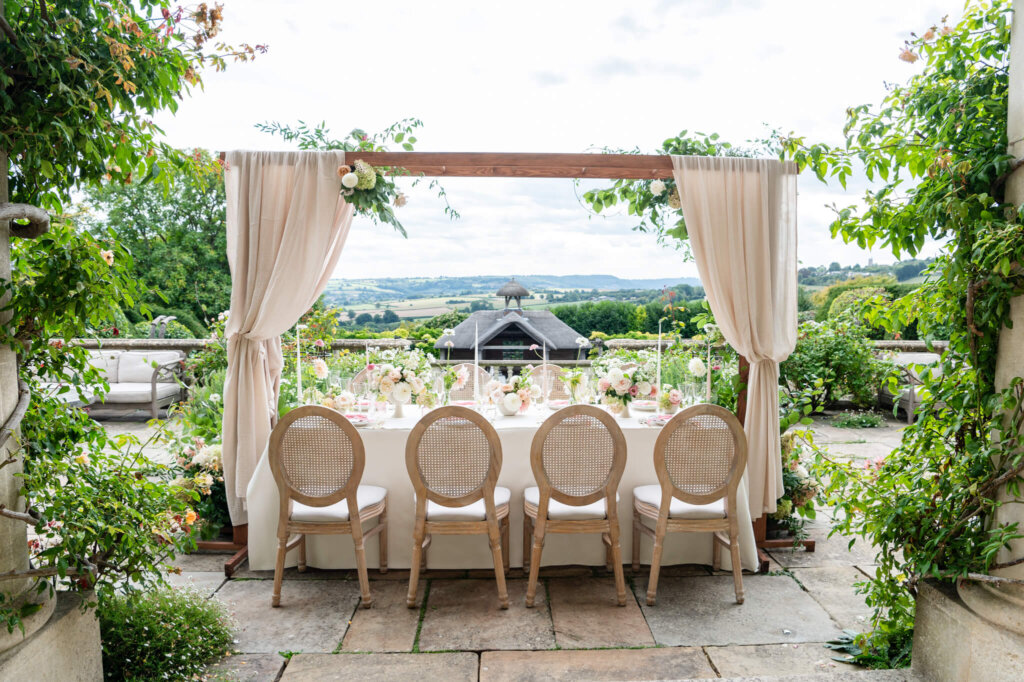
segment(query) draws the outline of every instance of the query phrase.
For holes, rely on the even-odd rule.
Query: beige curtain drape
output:
[[[223,452],[225,483],[232,524],[247,523],[244,500],[249,482],[275,421],[283,363],[280,335],[293,326],[324,290],[340,255],[353,218],[353,206],[342,200],[338,167],[344,163],[344,152],[235,152],[226,153],[227,252],[232,278],[231,306],[226,327],[228,346],[228,366],[224,389]]]
[[[783,492],[778,409],[778,364],[789,356],[796,343],[797,260],[796,199],[796,165],[772,160],[715,157],[673,156],[674,175],[679,191],[691,246],[712,312],[727,342],[750,362],[745,428],[749,449],[748,470],[749,499],[752,518],[776,510],[776,500]]]

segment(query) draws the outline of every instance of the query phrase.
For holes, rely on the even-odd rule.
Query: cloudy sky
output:
[[[225,41],[269,44],[270,50],[252,62],[205,75],[205,86],[183,102],[177,114],[159,119],[173,145],[217,149],[288,149],[286,143],[254,129],[262,121],[325,123],[340,137],[355,126],[374,132],[405,116],[423,119],[418,151],[500,151],[579,152],[602,146],[656,151],[663,139],[684,129],[718,133],[736,143],[761,136],[771,126],[815,140],[838,142],[847,106],[881,100],[885,82],[904,81],[920,67],[898,61],[899,50],[911,31],[922,32],[948,14],[957,19],[960,0],[775,0],[689,0],[462,2],[225,0]],[[590,216],[569,180],[447,179],[443,184],[462,219],[451,223],[426,185],[409,190],[411,202],[399,212],[409,239],[362,219],[356,219],[336,274],[345,277],[418,276],[496,274],[613,274],[625,277],[696,276],[696,268],[673,249],[658,246],[653,237],[629,230],[634,222],[624,215]],[[845,193],[804,174],[799,181],[799,257],[803,265],[893,260],[886,252],[867,253],[829,238],[830,204],[853,204],[864,187]]]

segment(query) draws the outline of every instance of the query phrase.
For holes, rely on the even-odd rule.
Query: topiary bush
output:
[[[207,663],[229,652],[232,641],[233,622],[223,604],[219,600],[205,598],[192,589],[161,588],[150,592],[116,596],[103,601],[98,609],[101,632],[104,676],[108,680],[135,681],[192,679],[203,671]]]

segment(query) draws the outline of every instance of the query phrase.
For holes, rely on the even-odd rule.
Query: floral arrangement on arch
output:
[[[406,351],[389,349],[382,352],[380,363],[369,365],[370,373],[370,384],[378,394],[391,401],[403,404],[411,401],[418,405],[428,407],[433,405],[434,397],[430,390],[429,382],[432,370],[433,356],[417,349]]]
[[[781,528],[786,530],[798,539],[805,535],[803,529],[806,517],[814,518],[814,502],[820,490],[820,483],[808,470],[802,462],[803,441],[806,437],[805,432],[800,430],[791,430],[781,435],[781,448],[783,471],[784,495],[777,500],[777,511],[770,515],[771,520]]]
[[[505,383],[494,380],[489,381],[485,388],[488,398],[506,414],[514,414],[527,411],[531,405],[541,395],[541,388],[532,381],[530,374],[532,367],[528,365],[520,375],[514,375]]]

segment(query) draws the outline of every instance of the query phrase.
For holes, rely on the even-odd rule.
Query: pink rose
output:
[[[372,371],[376,369],[376,365],[371,363],[372,364],[368,364],[366,367],[367,370]]]
[[[656,386],[652,386],[650,393],[652,397],[656,396],[658,393],[658,389]]]
[[[633,384],[629,389],[629,394],[633,397],[637,397],[639,393],[639,389],[637,385]]]
[[[682,396],[681,392],[677,389],[673,389],[668,393],[668,397],[671,404],[676,405],[680,404],[682,400]]]
[[[322,339],[317,339],[314,343],[314,345],[318,348],[322,348],[326,345]]]
[[[606,392],[610,387],[610,381],[606,378],[601,378],[598,382],[598,389],[602,392]]]

